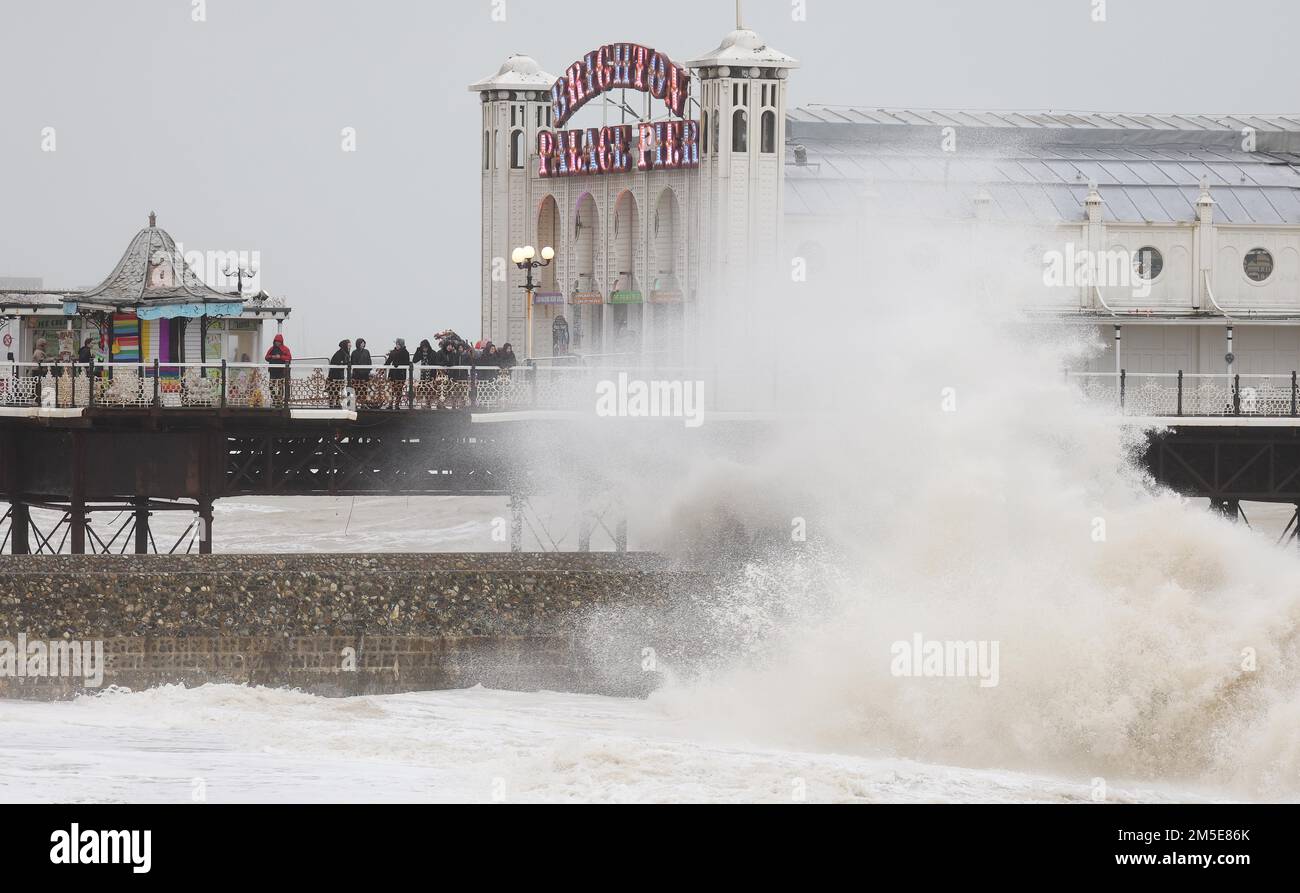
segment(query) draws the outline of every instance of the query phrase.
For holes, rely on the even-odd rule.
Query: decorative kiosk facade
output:
[[[87,338],[93,338],[95,364],[124,363],[150,366],[154,363],[260,362],[264,353],[263,326],[269,320],[281,325],[291,311],[283,302],[261,293],[247,298],[239,293],[221,292],[204,284],[189,266],[170,234],[157,226],[155,214],[150,213],[148,226],[138,232],[111,273],[97,286],[81,292],[13,289],[0,291],[0,323],[6,360],[30,362],[39,342],[45,342],[45,361],[75,360]]]

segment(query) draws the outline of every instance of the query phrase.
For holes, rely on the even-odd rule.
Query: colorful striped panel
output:
[[[110,359],[114,362],[139,362],[141,357],[140,348],[140,332],[139,321],[134,313],[121,313],[113,315],[113,355]]]

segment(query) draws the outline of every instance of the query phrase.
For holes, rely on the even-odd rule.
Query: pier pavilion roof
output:
[[[115,268],[102,283],[77,295],[79,301],[107,303],[118,305],[210,302],[225,303],[242,301],[239,294],[219,291],[204,284],[188,266],[169,233],[156,225],[156,215],[150,213],[148,226],[137,233]]]
[[[284,319],[293,311],[283,298],[269,296],[265,291],[249,296],[208,287],[188,265],[171,236],[156,225],[156,215],[150,213],[148,226],[137,233],[114,269],[100,284],[84,291],[16,288],[0,289],[0,318],[21,315],[65,315],[82,310],[108,311],[113,309],[134,310],[142,318],[171,318],[179,316],[239,316],[250,319]]]
[[[1300,225],[1300,115],[1110,114],[1080,112],[893,109],[814,105],[795,109],[787,116],[787,214],[833,216],[854,212],[868,194],[884,205],[917,216],[974,217],[974,195],[988,198],[990,218],[1044,223],[1083,221],[1090,182],[1098,184],[1105,220],[1126,223],[1193,222],[1203,182],[1211,189],[1216,222],[1230,224]],[[956,151],[944,151],[944,128],[953,128]]]

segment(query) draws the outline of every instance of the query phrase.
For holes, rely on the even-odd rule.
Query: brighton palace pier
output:
[[[1251,499],[1300,503],[1300,116],[957,111],[787,104],[799,62],[740,27],[709,52],[690,57],[633,43],[606,43],[552,75],[530,56],[511,55],[496,73],[469,86],[481,103],[481,138],[466,138],[481,167],[481,335],[529,358],[510,374],[413,376],[386,409],[332,392],[321,364],[295,364],[282,385],[258,362],[268,344],[266,328],[290,312],[272,298],[213,290],[196,279],[153,219],[102,284],[83,292],[0,290],[0,330],[11,359],[0,368],[0,497],[10,503],[15,551],[53,547],[54,536],[32,531],[28,508],[64,509],[74,552],[113,544],[88,526],[91,511],[130,512],[137,552],[146,549],[151,511],[195,511],[210,528],[214,498],[295,493],[498,493],[512,496],[512,544],[521,525],[511,425],[532,423],[551,409],[591,409],[591,377],[641,367],[706,366],[718,341],[762,345],[766,321],[828,289],[852,287],[884,224],[891,258],[915,265],[919,295],[934,261],[962,246],[985,263],[969,284],[969,301],[1011,298],[1040,317],[1081,327],[1105,346],[1086,367],[1069,371],[1096,398],[1171,433],[1155,435],[1146,461],[1158,480],[1225,505]],[[94,369],[53,371],[30,362],[37,339],[72,354],[88,335],[98,338]],[[554,260],[526,271],[511,260],[520,246],[553,247]],[[769,406],[729,406],[710,380],[706,418]],[[886,304],[898,296],[864,293],[861,300]],[[826,331],[798,335],[822,345]],[[769,344],[755,358],[770,368]]]

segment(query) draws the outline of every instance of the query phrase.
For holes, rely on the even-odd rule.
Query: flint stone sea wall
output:
[[[712,585],[708,572],[676,566],[655,554],[477,554],[125,556],[0,556],[0,642],[101,641],[105,660],[103,684],[139,689],[158,685],[227,682],[294,687],[326,695],[366,694],[473,686],[642,694],[657,682],[635,649],[611,662],[588,644],[593,615],[616,616],[626,607],[639,617],[668,611]],[[0,655],[0,697],[62,698],[87,689],[81,676],[20,677],[6,673]]]

